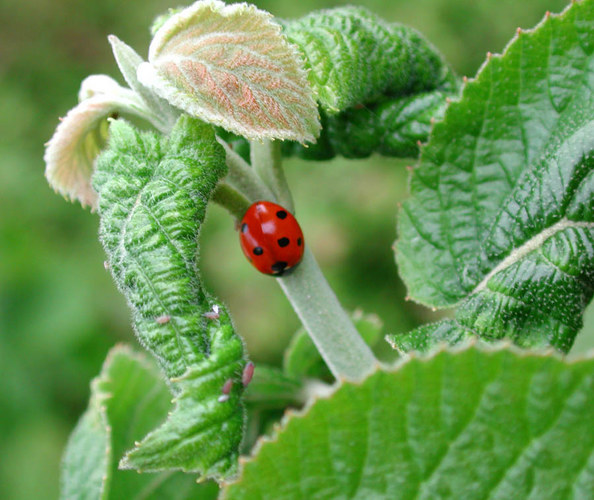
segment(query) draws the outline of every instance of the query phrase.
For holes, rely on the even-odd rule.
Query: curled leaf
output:
[[[241,395],[244,389],[241,379],[245,363],[242,340],[235,332],[226,308],[206,292],[200,278],[196,261],[198,237],[206,214],[207,205],[218,182],[226,174],[225,151],[216,139],[213,127],[183,114],[168,136],[139,131],[121,119],[111,124],[109,145],[98,159],[93,181],[99,195],[100,237],[108,256],[109,266],[118,287],[126,297],[132,310],[135,330],[141,343],[156,357],[170,383],[175,405],[165,422],[147,435],[120,463],[120,467],[152,472],[178,469],[220,479],[234,475],[243,431],[244,411]],[[222,393],[229,380],[234,380],[231,388]]]
[[[289,139],[301,142],[314,140],[320,129],[317,107],[298,52],[281,33],[281,27],[272,21],[270,14],[247,4],[226,5],[218,0],[197,1],[186,9],[171,16],[156,33],[149,50],[149,63],[141,64],[138,70],[138,80],[156,93],[189,114],[250,139]]]
[[[80,103],[70,111],[61,121],[46,147],[44,158],[46,165],[45,175],[51,187],[56,191],[71,200],[77,200],[84,206],[96,208],[97,196],[90,183],[96,157],[106,144],[108,129],[108,118],[116,113],[124,112],[149,119],[150,113],[143,101],[134,92],[119,85],[116,81],[105,75],[92,75],[82,82],[79,94]]]

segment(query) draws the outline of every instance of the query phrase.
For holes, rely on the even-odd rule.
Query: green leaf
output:
[[[156,32],[149,50],[149,63],[141,64],[138,71],[139,80],[173,105],[192,115],[250,139],[288,139],[302,142],[315,140],[320,128],[317,108],[298,53],[282,34],[280,26],[273,22],[270,14],[245,3],[229,5],[217,0],[202,0],[170,16]]]
[[[361,7],[344,7],[334,9],[317,11],[297,20],[284,23],[285,35],[304,53],[309,81],[323,110],[331,114],[345,110],[359,104],[368,104],[379,101],[388,96],[402,96],[449,86],[453,83],[452,74],[437,51],[414,29],[394,23],[388,23]]]
[[[409,358],[393,371],[377,371],[359,385],[347,383],[338,388],[330,398],[317,400],[307,411],[289,416],[273,438],[262,440],[253,457],[245,461],[238,481],[224,488],[223,499],[268,499],[283,500],[303,498],[328,499],[343,498],[356,499],[387,498],[394,500],[409,498],[428,499],[523,499],[556,500],[562,498],[588,499],[594,497],[594,434],[591,429],[594,418],[594,359],[566,362],[556,357],[522,353],[515,350],[481,350],[469,348],[462,351],[442,351],[429,358]]]
[[[385,337],[386,340],[392,347],[403,355],[412,351],[418,351],[424,353],[428,352],[437,344],[445,344],[454,345],[472,338],[475,333],[471,330],[466,329],[456,321],[452,319],[448,319],[442,321],[425,325],[405,334],[392,334]]]
[[[502,56],[489,57],[475,79],[467,83],[460,100],[449,106],[443,121],[437,124],[410,181],[411,199],[405,203],[399,217],[398,265],[412,299],[432,307],[460,306],[455,319],[461,329],[469,330],[486,339],[509,337],[523,346],[551,345],[564,352],[570,348],[582,324],[582,314],[594,291],[594,162],[592,158],[594,131],[594,2],[587,0],[573,4],[560,16],[548,16],[534,31],[519,31]]]
[[[234,474],[244,418],[241,375],[245,364],[242,341],[235,333],[225,307],[203,290],[197,267],[197,241],[208,201],[218,181],[226,172],[224,151],[216,140],[212,127],[183,115],[178,121],[169,138],[138,132],[123,121],[113,121],[109,146],[97,161],[94,186],[99,195],[100,237],[108,256],[109,267],[119,288],[126,297],[132,310],[135,329],[141,343],[157,358],[171,385],[175,407],[165,423],[146,437],[137,447],[126,455],[121,465],[144,471],[180,469],[219,479]],[[228,399],[219,402],[222,388],[230,378],[234,381]]]
[[[284,354],[283,367],[284,371],[288,376],[296,378],[316,378],[331,381],[333,377],[307,332],[302,328],[296,332]],[[365,342],[372,348],[380,340],[383,327],[381,320],[377,316],[370,314],[363,314],[362,311],[355,311],[352,315],[353,322],[357,330]]]
[[[89,407],[80,420],[69,440],[62,464],[61,499],[110,499],[161,498],[176,499],[199,498],[216,498],[218,489],[214,483],[197,485],[193,477],[182,473],[138,474],[132,471],[118,470],[117,465],[122,454],[147,432],[165,418],[170,407],[170,393],[157,368],[143,356],[124,346],[118,346],[111,351],[106,360],[100,375],[92,381]]]

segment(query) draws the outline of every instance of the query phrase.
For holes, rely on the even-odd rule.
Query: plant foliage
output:
[[[391,339],[404,350],[429,347],[433,338],[459,339],[473,334],[488,339],[511,338],[522,347],[549,345],[567,353],[581,327],[584,308],[592,298],[594,273],[594,120],[594,2],[586,1],[573,4],[561,15],[550,15],[533,31],[519,31],[501,56],[489,57],[476,78],[466,84],[461,99],[448,108],[444,120],[436,125],[411,178],[411,199],[405,203],[399,217],[397,251],[399,270],[409,289],[409,298],[432,307],[458,307],[455,319],[439,325],[424,328],[400,339],[397,335]]]

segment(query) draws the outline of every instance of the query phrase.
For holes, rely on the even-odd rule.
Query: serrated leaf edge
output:
[[[539,350],[529,350],[520,348],[508,340],[490,343],[483,342],[479,339],[471,339],[458,345],[451,346],[446,343],[439,343],[425,353],[413,351],[404,355],[394,363],[390,365],[377,363],[374,370],[364,379],[357,382],[342,380],[329,387],[329,390],[315,394],[302,409],[290,409],[286,410],[280,422],[273,425],[273,431],[271,435],[264,435],[258,438],[249,455],[239,456],[239,471],[233,481],[222,481],[220,485],[222,489],[221,499],[227,498],[225,488],[237,483],[241,483],[245,465],[256,461],[261,448],[266,445],[277,442],[281,434],[292,420],[298,418],[306,418],[312,408],[318,401],[331,399],[338,390],[345,384],[356,386],[362,386],[366,380],[381,371],[394,374],[413,361],[418,361],[424,363],[431,361],[442,353],[457,354],[474,349],[480,352],[489,354],[507,351],[521,358],[554,358],[562,362],[566,365],[572,365],[594,359],[594,349],[582,354],[571,356],[564,356],[551,348]]]
[[[541,21],[531,28],[517,28],[515,34],[506,45],[501,53],[495,53],[487,52],[486,58],[477,71],[476,75],[471,78],[465,76],[458,96],[454,98],[447,98],[447,106],[442,119],[434,122],[426,142],[419,144],[419,155],[415,166],[409,169],[408,187],[410,186],[416,171],[423,161],[423,154],[426,147],[430,142],[434,133],[447,126],[448,118],[463,102],[468,90],[479,84],[481,76],[488,71],[492,60],[503,58],[507,53],[522,36],[529,36],[550,22],[563,16],[576,4],[581,3],[581,0],[573,0],[559,13],[546,12]],[[511,261],[503,267],[503,263],[507,262],[507,258],[483,278],[473,291],[455,303],[429,306],[407,288],[406,300],[428,307],[433,311],[454,309],[476,292],[485,288],[487,282],[496,274],[495,269],[499,272],[515,262]],[[402,258],[397,249],[400,239],[400,233],[398,229],[398,236],[392,247],[395,253],[397,263]],[[404,209],[401,204],[397,217],[397,226],[399,226]],[[520,249],[532,240],[511,252]]]

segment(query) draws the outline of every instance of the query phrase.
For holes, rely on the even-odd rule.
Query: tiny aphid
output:
[[[243,384],[245,388],[251,381],[253,377],[255,367],[253,363],[249,362],[244,368],[242,375],[242,384]]]
[[[103,263],[104,267],[104,269],[108,271],[110,268],[109,262],[108,261],[104,261]]]
[[[219,318],[219,310],[220,312],[219,306],[215,304],[212,309],[212,311],[207,312],[203,314],[204,317],[211,320],[214,320]]]
[[[219,395],[218,401],[219,403],[223,403],[229,400],[229,396],[228,394],[224,394],[220,396]]]
[[[156,322],[161,325],[166,324],[171,320],[171,317],[168,315],[163,315],[156,318],[155,319]]]
[[[232,379],[228,379],[224,384],[222,388],[222,393],[225,395],[229,395],[231,391],[233,385],[233,381]]]

